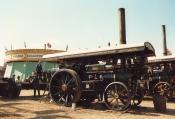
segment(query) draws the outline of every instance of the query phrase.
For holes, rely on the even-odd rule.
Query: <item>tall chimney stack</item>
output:
[[[167,50],[166,37],[166,29],[165,25],[162,25],[163,39],[163,54],[164,56],[168,55]]]
[[[119,13],[119,29],[120,35],[119,33],[120,40],[120,44],[126,44],[126,34],[125,21],[125,9],[124,8],[120,8],[118,9]]]

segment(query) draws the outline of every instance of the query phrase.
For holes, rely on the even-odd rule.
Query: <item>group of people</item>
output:
[[[18,75],[16,80],[15,75],[11,75],[13,76],[9,79],[9,85],[10,85],[8,90],[12,93],[9,93],[9,97],[11,98],[20,96],[19,95],[22,87],[20,80],[20,75],[19,77]]]
[[[33,79],[32,84],[31,82],[34,92],[34,97],[36,97],[36,92],[38,92],[38,96],[40,96],[40,83],[39,83],[42,77],[42,73],[43,71],[41,63],[41,61],[39,61],[36,66],[36,70],[32,73],[32,77]],[[11,78],[13,80],[11,81],[17,84],[15,85],[20,85],[21,88],[21,82],[19,74],[16,78],[16,76],[14,73]]]

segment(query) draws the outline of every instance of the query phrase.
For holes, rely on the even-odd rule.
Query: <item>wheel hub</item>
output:
[[[114,96],[116,100],[117,98],[118,100],[119,96],[116,92]]]
[[[66,84],[64,84],[61,86],[62,90],[63,91],[65,91],[63,92],[67,91],[68,88]]]

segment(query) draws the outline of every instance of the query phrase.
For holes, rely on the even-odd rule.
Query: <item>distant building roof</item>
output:
[[[62,52],[65,52],[61,50],[47,49],[17,49],[13,50],[10,50],[5,52],[5,61],[6,63],[10,62],[23,61],[38,61],[38,59],[41,59],[43,55]]]

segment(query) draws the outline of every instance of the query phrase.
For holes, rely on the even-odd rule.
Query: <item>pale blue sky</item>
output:
[[[3,61],[5,48],[10,49],[12,43],[13,49],[20,48],[24,48],[24,42],[26,42],[28,48],[43,48],[45,43],[49,42],[52,44],[52,48],[65,50],[67,43],[69,46],[69,50],[79,49],[86,49],[97,48],[100,44],[101,48],[107,46],[108,41],[113,45],[119,42],[118,12],[118,8],[123,7],[126,9],[126,20],[127,42],[131,44],[147,41],[151,42],[154,46],[158,55],[162,55],[162,38],[161,25],[165,24],[167,28],[167,44],[169,49],[175,54],[174,40],[175,38],[175,0],[0,0],[0,40],[1,44],[0,49],[0,65]]]

